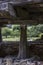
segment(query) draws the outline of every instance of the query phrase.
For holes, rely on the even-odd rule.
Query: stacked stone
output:
[[[43,65],[43,61],[33,61],[33,62],[26,60],[22,60],[24,59],[20,60],[14,60],[11,58],[4,58],[2,59],[1,57],[0,61],[0,65]]]
[[[19,61],[21,62],[14,62],[14,65],[43,65],[43,61],[41,61],[39,62],[40,61],[35,62],[37,61],[33,62],[31,62],[23,60]]]
[[[2,58],[0,58],[0,65],[2,65]]]

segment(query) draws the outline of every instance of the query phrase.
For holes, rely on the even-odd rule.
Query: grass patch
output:
[[[15,37],[13,38],[9,37],[5,38],[5,37],[1,40],[4,41],[20,41],[20,37]]]

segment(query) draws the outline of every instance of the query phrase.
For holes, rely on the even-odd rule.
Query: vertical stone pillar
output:
[[[1,30],[1,26],[0,29],[0,43],[2,40]]]
[[[18,57],[24,59],[26,58],[26,50],[27,38],[27,27],[28,26],[24,25],[19,26],[21,27],[21,34],[19,47],[19,53]]]

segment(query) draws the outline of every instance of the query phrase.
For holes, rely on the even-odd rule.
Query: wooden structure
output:
[[[5,2],[4,3],[2,2],[0,3],[1,6],[0,6],[0,42],[2,42],[2,38],[1,38],[1,27],[6,25],[6,24],[20,24],[21,25],[21,38],[20,38],[20,44],[19,44],[19,54],[18,54],[18,58],[26,58],[26,45],[27,45],[27,36],[26,36],[26,31],[27,30],[26,27],[29,23],[31,25],[43,24],[43,3],[42,0],[37,0],[37,1],[35,0],[33,1],[33,0],[30,1],[25,1],[25,2],[23,1],[23,2],[14,2],[12,1],[12,2]],[[5,7],[4,6],[5,6]],[[3,7],[4,7],[4,8]],[[29,52],[29,51],[28,52]]]

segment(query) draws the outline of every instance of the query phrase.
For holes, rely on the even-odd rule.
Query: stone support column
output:
[[[27,26],[26,25],[22,25],[20,26],[21,30],[21,34],[19,47],[19,54],[18,56],[21,60],[21,58],[24,59],[26,58],[26,50],[27,38]]]

